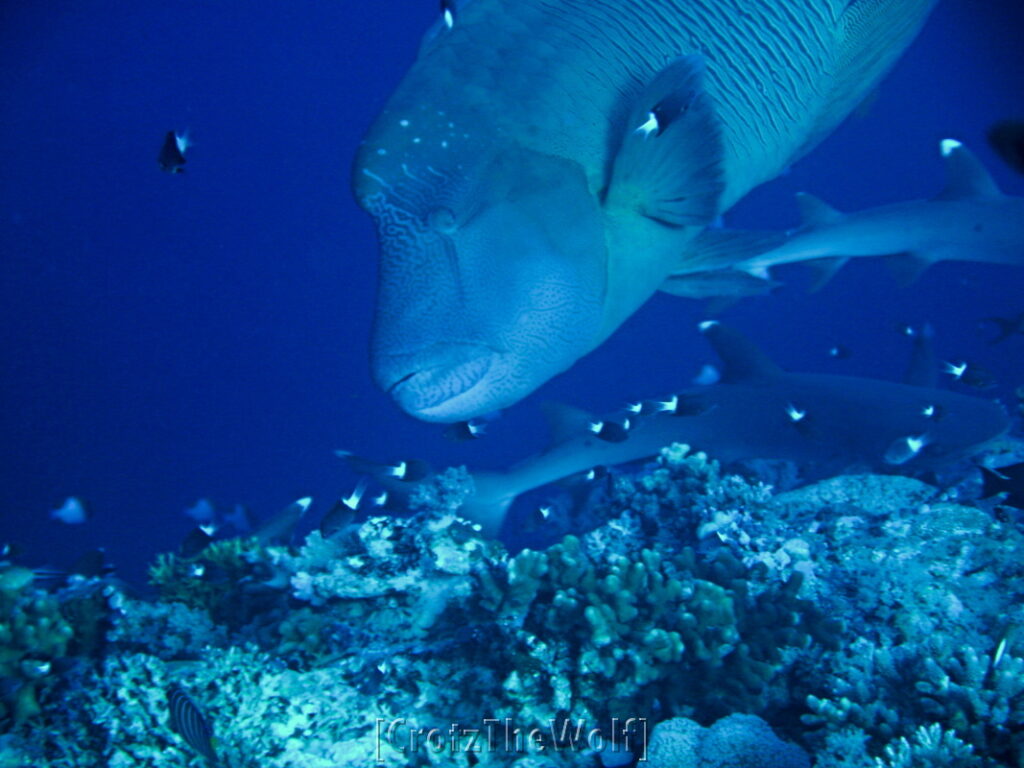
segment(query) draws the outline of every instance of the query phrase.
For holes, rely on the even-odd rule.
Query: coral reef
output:
[[[647,754],[649,768],[810,768],[810,761],[806,753],[798,747],[779,740],[764,720],[752,715],[732,714],[705,728],[695,721],[682,717],[664,721],[656,726],[652,734]]]
[[[201,766],[202,760],[170,724],[167,691],[180,688],[210,722],[221,767],[324,768],[375,762],[394,766],[469,765],[557,768],[627,765],[640,753],[638,722],[652,725],[651,765],[669,768],[805,768],[810,752],[820,768],[987,768],[1024,762],[1024,649],[1021,645],[1024,540],[1019,530],[960,498],[904,476],[846,475],[776,494],[767,484],[730,474],[705,456],[673,445],[642,471],[615,474],[605,495],[571,522],[590,522],[547,548],[510,554],[457,515],[473,485],[465,471],[451,470],[417,488],[410,517],[374,516],[326,536],[315,531],[295,548],[247,539],[219,540],[191,557],[163,554],[150,572],[157,599],[128,598],[110,579],[75,579],[47,591],[22,567],[0,562],[0,724],[0,766]],[[470,759],[468,733],[448,728],[480,726],[490,722]],[[792,473],[773,466],[770,474],[790,484]]]

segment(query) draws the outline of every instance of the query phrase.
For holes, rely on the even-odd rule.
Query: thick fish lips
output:
[[[407,413],[422,420],[450,422],[475,416],[473,391],[485,380],[499,358],[499,354],[488,347],[461,346],[454,348],[442,346],[431,354],[384,356],[374,361],[375,372],[379,383]]]

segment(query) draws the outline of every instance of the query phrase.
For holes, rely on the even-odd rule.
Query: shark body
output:
[[[998,403],[934,388],[847,376],[784,372],[741,334],[714,321],[701,326],[723,363],[722,379],[716,384],[684,390],[661,401],[665,410],[641,416],[620,412],[599,420],[569,409],[557,409],[552,420],[552,443],[547,450],[502,472],[472,471],[476,491],[459,512],[494,532],[500,527],[506,511],[517,496],[531,489],[583,473],[597,466],[612,466],[655,456],[667,444],[684,443],[725,463],[758,458],[787,460],[823,473],[854,467],[870,470],[925,469],[963,458],[1008,430],[1009,418]],[[623,440],[609,441],[596,435],[593,427],[606,423],[622,425],[627,418],[630,422]],[[918,357],[926,355],[929,338],[922,333],[915,349]],[[921,379],[919,362],[911,367],[908,376]]]
[[[381,245],[381,268],[370,360],[376,380],[411,415],[431,421],[461,421],[510,405],[599,345],[673,275],[707,272],[691,242],[707,225],[755,186],[770,179],[816,145],[870,92],[918,31],[936,0],[628,0],[470,0],[446,4],[444,16],[427,35],[417,60],[362,143],[352,172],[355,198],[375,219]],[[687,295],[758,292],[761,284],[724,285],[706,273],[670,291]]]
[[[724,261],[735,269],[763,277],[769,268],[782,264],[811,261],[820,273],[819,283],[825,281],[849,259],[856,257],[886,256],[897,275],[908,281],[932,264],[946,260],[978,261],[1012,265],[1024,265],[1024,198],[1004,195],[975,156],[959,142],[946,139],[941,145],[947,168],[947,183],[944,189],[933,199],[903,202],[852,213],[841,213],[810,195],[798,196],[803,222],[801,227],[764,252],[738,261],[726,255]],[[751,239],[764,242],[770,238],[756,232]],[[743,239],[736,233],[731,233],[740,243]]]

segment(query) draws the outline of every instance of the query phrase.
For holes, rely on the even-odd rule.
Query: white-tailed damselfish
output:
[[[172,174],[184,173],[186,160],[185,154],[190,145],[187,132],[168,131],[158,156],[158,164],[162,171]]]

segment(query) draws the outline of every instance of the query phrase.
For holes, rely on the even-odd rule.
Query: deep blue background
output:
[[[349,163],[360,137],[414,57],[420,35],[438,11],[433,0],[335,0],[247,3],[4,0],[0,7],[0,334],[2,345],[0,541],[17,541],[31,563],[65,564],[86,547],[102,545],[134,579],[155,551],[174,547],[190,525],[182,510],[204,495],[223,507],[244,501],[259,515],[270,514],[300,494],[313,494],[321,511],[353,482],[331,453],[340,446],[381,458],[409,454],[444,463],[502,466],[544,444],[536,403],[549,398],[606,410],[633,396],[660,394],[688,380],[711,356],[694,330],[698,306],[659,295],[605,346],[495,423],[487,440],[468,445],[447,442],[438,427],[405,418],[369,381],[367,351],[375,279],[376,243],[369,219],[355,206],[348,189]],[[935,193],[943,183],[937,141],[951,135],[972,146],[1007,192],[1024,195],[1024,185],[984,146],[984,129],[996,119],[1024,115],[1023,4],[1018,0],[945,0],[864,115],[853,118],[788,175],[756,191],[727,218],[730,226],[784,228],[797,222],[792,193],[805,189],[848,211]],[[877,262],[852,264],[824,291],[810,296],[794,287],[726,314],[788,367],[898,377],[906,359],[906,344],[892,329],[897,322],[932,320],[943,356],[973,358],[995,372],[1005,393],[1024,380],[1024,336],[990,348],[977,322],[986,315],[1024,312],[1024,269],[942,264],[910,288],[900,288]],[[187,128],[195,140],[186,175],[170,176],[158,171],[154,158],[165,131]],[[85,499],[92,517],[85,526],[66,527],[47,515],[69,494]],[[825,351],[838,341],[854,350],[849,361],[831,361]]]

